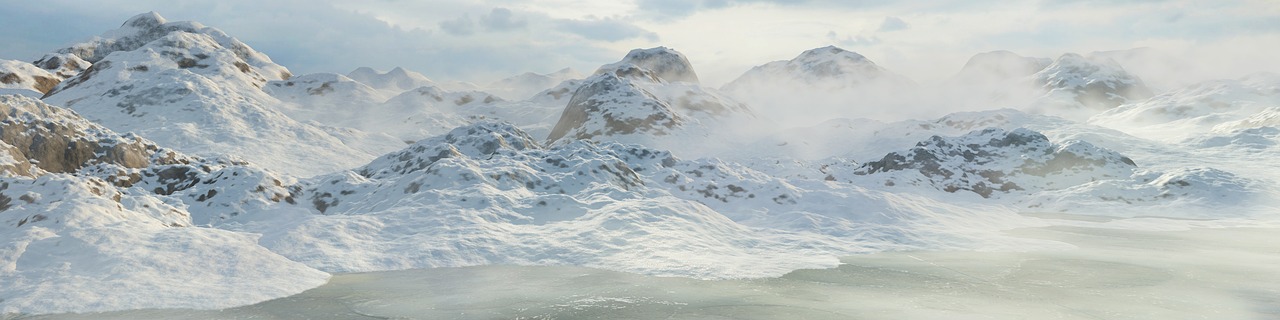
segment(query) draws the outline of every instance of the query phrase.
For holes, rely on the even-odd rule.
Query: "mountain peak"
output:
[[[865,57],[855,52],[846,50],[832,45],[803,51],[794,61],[801,61],[822,60],[842,58],[851,61],[864,61],[868,63],[872,63]]]
[[[1034,74],[1036,82],[1052,93],[1057,92],[1065,93],[1081,105],[1093,109],[1108,109],[1127,102],[1150,98],[1153,94],[1138,77],[1129,73],[1118,63],[1112,59],[1100,56],[1085,56],[1073,53],[1065,53],[1042,70]]]
[[[132,17],[122,24],[122,27],[132,27],[144,29],[155,28],[167,23],[167,20],[155,11],[150,11],[148,12],[139,14]]]
[[[660,46],[646,49],[633,49],[620,61],[602,66],[595,72],[596,74],[607,73],[632,65],[649,71],[659,78],[670,82],[681,81],[685,82],[698,83],[699,79],[689,61],[682,53],[670,48]]]

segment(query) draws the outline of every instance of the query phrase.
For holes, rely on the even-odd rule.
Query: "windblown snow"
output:
[[[1009,237],[1002,231],[1047,223],[1024,212],[1061,212],[1105,216],[1213,219],[1276,219],[1280,173],[1273,166],[1280,149],[1280,76],[1263,74],[1155,91],[1108,54],[1065,54],[1056,59],[1025,57],[1002,51],[977,54],[942,89],[916,83],[837,46],[806,50],[793,60],[764,63],[720,89],[703,86],[687,56],[669,47],[637,49],[585,76],[568,69],[549,74],[527,73],[481,85],[435,80],[404,68],[296,75],[236,38],[195,22],[171,22],[147,12],[100,36],[55,51],[34,62],[0,60],[0,262],[0,316],[158,308],[218,309],[292,295],[325,283],[331,273],[500,264],[584,266],[655,275],[708,279],[773,277],[798,269],[835,267],[840,256],[895,250],[1021,250],[1062,247],[1062,243]],[[925,100],[893,96],[923,92],[956,100],[959,112],[904,119],[879,118],[872,110]]]

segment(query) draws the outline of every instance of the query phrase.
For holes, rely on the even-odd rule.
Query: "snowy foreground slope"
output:
[[[762,65],[720,90],[703,86],[686,56],[671,48],[638,49],[580,79],[570,70],[547,75],[526,74],[481,86],[434,81],[407,69],[292,75],[265,55],[215,29],[192,22],[169,22],[151,12],[132,18],[119,29],[29,62],[2,61],[0,73],[15,74],[0,93],[0,266],[0,316],[152,308],[224,308],[292,295],[323,284],[332,273],[497,264],[582,266],[655,275],[708,279],[774,277],[797,269],[835,267],[840,256],[895,250],[1028,250],[1065,247],[1063,243],[1008,237],[1003,231],[1048,223],[1019,213],[1058,212],[1107,216],[1250,220],[1276,218],[1280,173],[1272,164],[1280,152],[1280,83],[1269,73],[1150,94],[1139,79],[1105,57],[1065,55],[1056,60],[1021,57],[1004,51],[978,55],[961,72],[951,94],[991,94],[987,89],[1023,86],[1032,90],[1024,97],[997,94],[1010,108],[895,121],[835,117],[877,108],[879,100],[847,100],[846,94],[868,90],[927,90],[853,52],[833,47],[808,50],[795,59]],[[798,113],[788,101],[832,102],[842,109],[794,127],[771,115]],[[761,91],[775,86],[804,86],[803,100]]]

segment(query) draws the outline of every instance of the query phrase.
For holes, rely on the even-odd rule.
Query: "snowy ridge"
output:
[[[1226,133],[1236,129],[1245,129],[1266,126],[1267,110],[1280,105],[1280,74],[1261,73],[1234,80],[1218,80],[1206,82],[1167,92],[1147,100],[1124,105],[1089,118],[1090,123],[1124,130],[1154,140],[1174,142],[1209,133]],[[1257,117],[1254,121],[1246,120],[1252,117]]]
[[[1044,108],[1054,108],[1054,104],[1061,108],[1083,108],[1097,110],[1109,109],[1128,102],[1138,101],[1151,97],[1152,93],[1139,78],[1128,73],[1116,61],[1103,57],[1086,57],[1076,54],[1069,53],[1061,56],[1044,69],[1033,75],[1035,81],[1048,91],[1042,104],[1052,105]]]
[[[1280,154],[1280,79],[1270,74],[1212,82],[1143,99],[1141,80],[1106,58],[1066,55],[1054,61],[997,52],[976,55],[957,76],[959,94],[999,95],[1011,108],[888,122],[875,111],[898,108],[889,97],[925,92],[861,55],[831,46],[809,50],[794,59],[757,66],[721,91],[702,86],[686,56],[670,48],[637,49],[581,80],[567,70],[547,75],[525,74],[493,83],[494,95],[467,83],[437,82],[400,67],[385,73],[362,67],[348,74],[321,73],[296,76],[232,37],[194,22],[169,22],[152,12],[132,18],[118,29],[28,63],[0,64],[23,80],[0,90],[0,289],[0,318],[30,314],[148,308],[225,308],[291,295],[324,283],[330,273],[499,264],[584,266],[655,275],[707,279],[773,277],[798,269],[836,267],[840,256],[895,250],[1018,250],[1065,247],[1061,243],[1007,236],[1010,229],[1059,223],[1019,213],[1054,212],[1110,216],[1249,220],[1275,217],[1280,197],[1274,161]],[[42,102],[27,81],[33,74],[59,81]],[[1025,96],[982,90],[983,80],[1000,90],[1028,89]],[[800,119],[804,126],[777,130],[773,123]],[[953,110],[949,100],[931,110]],[[1102,112],[1087,123],[1072,120]],[[519,90],[519,101],[500,98]]]
[[[374,157],[369,151],[381,153],[399,146],[399,141],[388,136],[365,136],[350,134],[298,122],[274,109],[281,103],[261,90],[268,82],[287,75],[283,68],[239,42],[211,28],[203,28],[201,33],[175,31],[157,38],[131,51],[114,51],[96,61],[93,66],[76,76],[63,82],[44,99],[48,102],[74,109],[89,118],[117,131],[133,132],[178,150],[200,155],[233,154],[275,170],[302,175],[317,174],[355,165]],[[134,46],[103,46],[113,48],[130,48]]]
[[[568,138],[643,144],[674,149],[681,153],[695,154],[709,150],[703,147],[691,148],[687,140],[706,141],[708,145],[728,145],[741,129],[759,121],[749,107],[715,91],[691,81],[697,79],[684,56],[670,49],[660,48],[634,50],[620,62],[602,66],[595,75],[579,83],[568,82],[534,97],[534,101],[558,101],[566,92],[572,91],[564,110],[547,140],[553,142]],[[648,65],[663,63],[655,67],[668,71],[664,76],[633,62]]]
[[[894,195],[816,181],[794,184],[736,164],[717,160],[684,161],[664,151],[612,143],[596,144],[581,140],[545,146],[510,124],[483,122],[455,129],[446,135],[427,139],[354,170],[316,177],[303,183],[305,200],[318,214],[298,221],[246,231],[269,233],[262,244],[294,260],[328,271],[366,271],[487,264],[575,264],[651,274],[712,278],[775,275],[799,266],[830,266],[835,255],[890,248],[989,245],[990,229],[975,226],[991,221],[1006,227],[1028,223],[1007,211],[978,205],[972,210],[907,195]],[[937,219],[962,222],[964,233],[929,227]],[[821,209],[834,201],[844,207],[876,208],[870,211]],[[904,233],[903,224],[923,223]]]
[[[617,70],[636,68],[649,71],[653,77],[669,82],[680,82],[699,83],[698,78],[691,64],[683,54],[667,47],[657,47],[646,49],[633,49],[620,61],[602,66],[593,73],[597,75],[616,72]]]
[[[42,95],[53,89],[62,79],[56,75],[29,63],[12,60],[0,60],[0,89],[7,89],[28,90],[36,92]]]
[[[1032,191],[1060,189],[1092,181],[1121,178],[1126,178],[1132,174],[1136,165],[1133,161],[1110,150],[1102,149],[1081,141],[1070,141],[1063,144],[1053,144],[1044,135],[1025,129],[1017,129],[1012,131],[990,128],[953,138],[934,137],[919,143],[909,151],[891,153],[876,161],[867,162],[855,171],[854,175],[873,176],[903,171],[909,174],[884,178],[885,186],[928,184],[945,192],[970,191],[987,198],[1014,191]]]
[[[272,192],[289,192],[268,183],[266,188],[242,182],[251,175],[271,177],[272,173],[226,161],[209,161],[182,155],[134,135],[118,135],[67,110],[19,96],[0,96],[4,117],[1,123],[5,176],[0,178],[0,237],[6,245],[0,247],[0,283],[7,289],[0,293],[0,313],[80,312],[158,307],[216,308],[235,306],[288,295],[323,284],[329,275],[280,256],[257,245],[253,235],[194,226],[212,221],[214,212],[235,216],[250,202],[271,203]]]

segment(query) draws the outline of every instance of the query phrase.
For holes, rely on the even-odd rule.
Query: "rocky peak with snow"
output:
[[[58,76],[36,66],[32,64],[20,61],[10,60],[0,60],[0,89],[31,90],[29,91],[39,92],[38,96],[46,93],[53,89],[62,79]]]
[[[596,70],[594,74],[615,73],[625,70],[636,70],[631,67],[646,70],[653,76],[668,82],[680,82],[699,83],[698,78],[691,64],[683,54],[675,50],[665,47],[656,47],[647,49],[633,49],[619,62],[605,65]]]
[[[1061,56],[1042,70],[1033,75],[1034,81],[1049,92],[1047,97],[1053,100],[1051,103],[1078,105],[1088,109],[1099,110],[1109,109],[1125,103],[1150,98],[1153,94],[1139,78],[1126,72],[1124,68],[1113,60],[1103,57],[1087,57],[1072,53],[1068,53]]]
[[[95,61],[92,66],[75,76],[62,82],[44,98],[47,102],[76,110],[86,117],[116,131],[131,132],[188,153],[214,157],[218,154],[235,154],[255,163],[277,170],[304,175],[330,171],[361,163],[379,153],[403,144],[388,136],[370,136],[329,129],[293,120],[276,109],[282,103],[262,90],[269,82],[282,80],[290,75],[284,67],[275,64],[266,56],[215,29],[191,22],[171,23],[145,15],[131,20],[125,26],[85,43],[73,45]],[[283,159],[316,159],[309,162]],[[345,164],[335,165],[332,159]]]
[[[855,175],[883,179],[885,186],[910,185],[931,187],[948,192],[969,191],[987,198],[1010,192],[1061,189],[1098,180],[1128,178],[1137,166],[1132,160],[1113,151],[1095,146],[1083,141],[1069,141],[1062,143],[1052,143],[1045,135],[1026,129],[1005,130],[996,128],[988,128],[957,137],[934,136],[905,151],[892,152],[877,160],[866,162],[854,172]]]
[[[647,91],[632,83],[633,80],[623,78],[613,73],[604,73],[592,77],[575,91],[558,122],[549,135],[548,141],[555,141],[565,137],[576,139],[589,139],[600,136],[613,136],[639,134],[658,135],[667,134],[684,122],[681,116],[673,110],[671,106]]]
[[[611,139],[620,141],[637,142],[657,136],[669,135],[684,130],[708,130],[719,125],[755,121],[755,115],[749,107],[717,92],[699,85],[691,67],[683,55],[669,48],[661,47],[650,49],[637,49],[630,52],[622,61],[603,66],[592,76],[581,82],[569,82],[535,96],[535,100],[557,101],[572,90],[563,113],[548,137],[549,142],[566,137],[577,139]],[[688,127],[684,125],[695,123],[699,125]],[[661,72],[646,67],[660,68]]]

